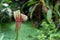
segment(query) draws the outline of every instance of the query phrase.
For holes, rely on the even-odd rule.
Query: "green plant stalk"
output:
[[[17,27],[17,21],[16,23],[16,39],[14,40],[18,40],[18,31],[19,29]]]
[[[21,23],[20,22],[16,22],[16,39],[14,40],[18,40],[19,28],[21,25]]]
[[[18,40],[18,29],[16,27],[16,39],[14,40]]]
[[[14,40],[18,40],[19,30],[20,26],[21,28],[21,23],[23,22],[16,21],[16,30],[15,28],[16,32],[16,39]]]

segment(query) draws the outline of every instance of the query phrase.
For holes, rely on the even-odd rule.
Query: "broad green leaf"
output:
[[[59,16],[60,18],[60,14],[58,10],[59,8],[59,3],[56,3],[55,7],[54,8],[55,14]]]
[[[49,9],[47,13],[47,20],[50,24],[52,20],[52,9]]]
[[[57,2],[54,8],[54,9],[58,11],[59,6],[59,2],[58,4]]]

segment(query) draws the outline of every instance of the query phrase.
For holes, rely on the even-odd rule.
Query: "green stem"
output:
[[[21,22],[16,22],[16,39],[14,40],[18,40],[19,30],[19,29],[21,26]]]
[[[16,27],[16,39],[14,40],[18,40],[18,29]]]
[[[19,28],[18,30],[19,24],[19,22],[16,22],[16,39],[14,40],[18,40],[18,34]]]

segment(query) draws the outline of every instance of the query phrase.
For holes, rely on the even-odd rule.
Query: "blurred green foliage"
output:
[[[41,10],[43,13],[39,13],[39,11],[36,13],[36,16],[39,13],[39,16],[40,14],[43,14],[43,16],[41,17],[40,18],[42,18],[44,16],[44,19],[42,20],[42,22],[41,21],[39,23],[41,22],[42,28],[38,29],[37,31],[38,33],[36,37],[37,39],[39,39],[39,40],[59,40],[60,39],[60,34],[59,33],[60,33],[60,30],[57,28],[58,27],[57,24],[59,24],[60,23],[60,12],[59,11],[60,10],[59,7],[60,7],[60,0],[54,0],[52,1],[52,0],[28,0],[28,1],[26,1],[22,6],[20,6],[21,3],[16,1],[16,0],[14,2],[12,0],[2,0],[0,1],[0,8],[2,3],[8,3],[9,4],[9,6],[12,10],[13,11],[18,9],[21,10],[22,14],[23,12],[25,13],[24,11],[26,10],[29,12],[27,14],[29,14],[30,19],[33,20],[32,16],[33,17],[33,14],[35,14],[34,12],[35,12],[36,9],[37,7],[37,6],[42,5],[42,10]],[[37,10],[40,9],[38,8]],[[28,8],[26,9],[26,8]],[[38,21],[38,20],[36,19]],[[20,4],[19,4],[20,3]],[[40,7],[41,8],[41,7]],[[25,10],[24,10],[25,9]],[[28,9],[28,10],[27,9]],[[24,10],[24,11],[23,10]],[[39,18],[39,17],[38,18]],[[59,27],[60,27],[60,26]]]

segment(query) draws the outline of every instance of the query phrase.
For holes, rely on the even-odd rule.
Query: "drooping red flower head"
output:
[[[20,16],[16,17],[16,22],[22,22],[22,19],[23,21],[21,14]]]

